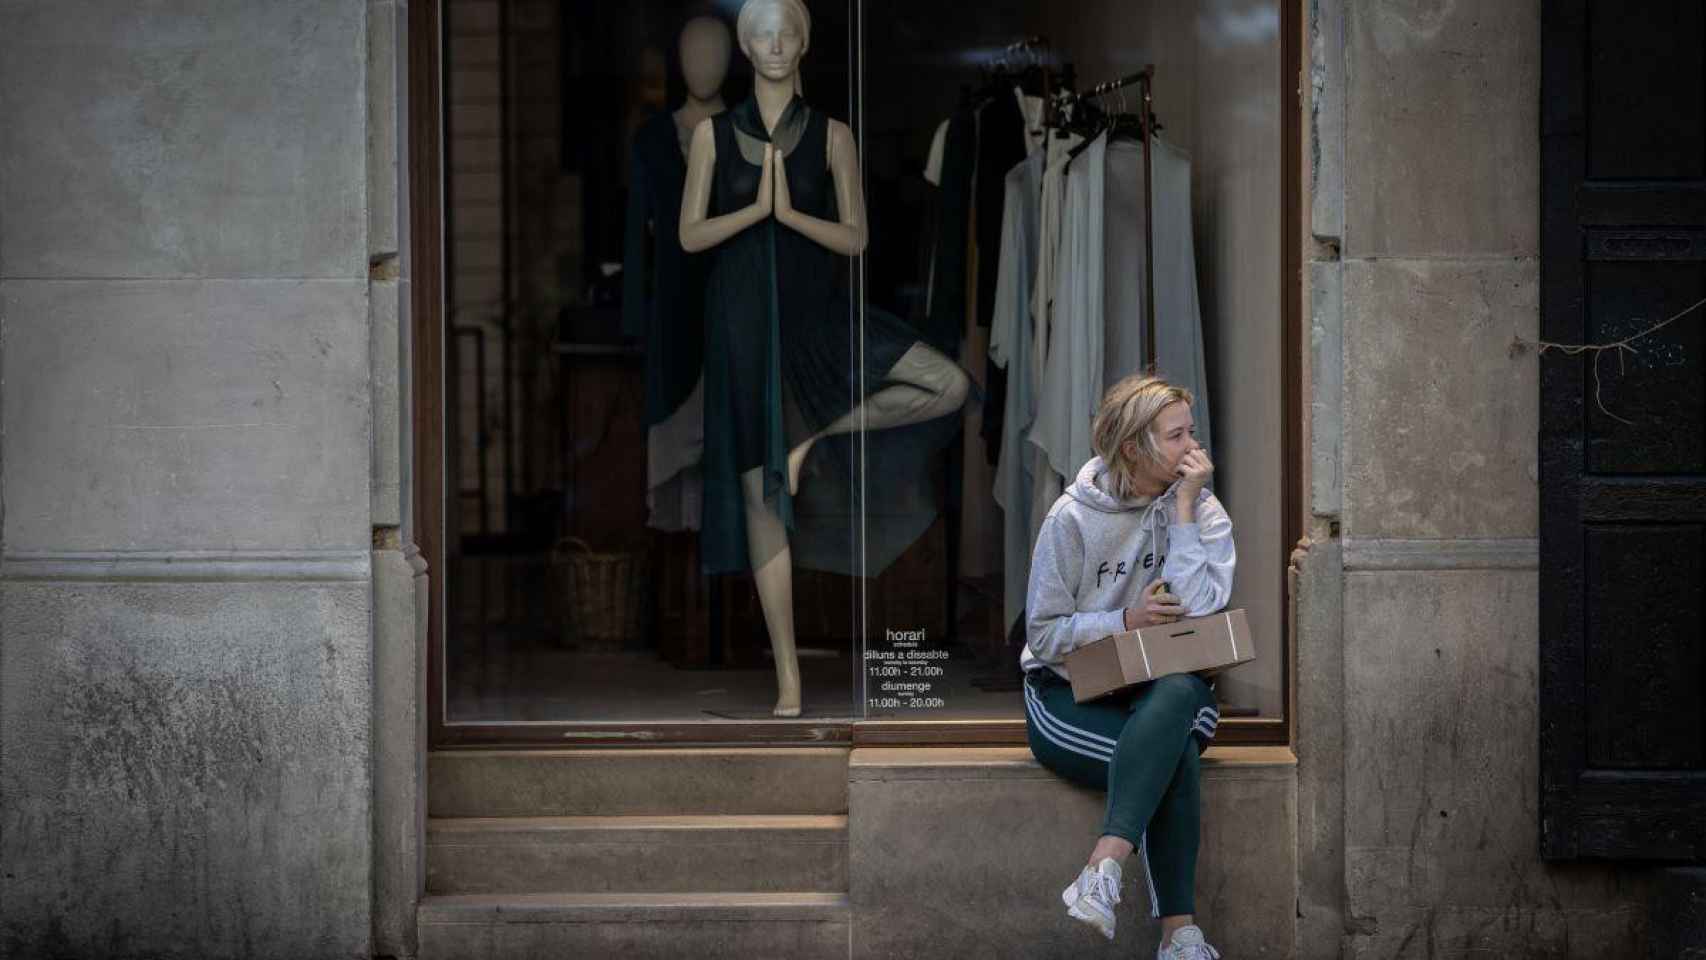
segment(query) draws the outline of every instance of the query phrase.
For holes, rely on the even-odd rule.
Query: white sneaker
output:
[[[1076,880],[1062,892],[1061,898],[1068,908],[1068,915],[1091,924],[1109,940],[1115,937],[1115,921],[1114,906],[1120,902],[1122,871],[1118,861],[1111,858],[1103,858],[1095,869],[1085,866]]]
[[[1219,960],[1221,954],[1215,948],[1208,944],[1202,931],[1196,925],[1187,925],[1175,931],[1170,942],[1158,949],[1157,960]]]

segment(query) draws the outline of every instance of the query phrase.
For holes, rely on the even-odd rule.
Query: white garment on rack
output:
[[[1174,384],[1188,388],[1195,395],[1192,411],[1198,443],[1213,457],[1209,404],[1191,209],[1191,162],[1187,152],[1160,137],[1152,138],[1152,188],[1155,220],[1154,255],[1156,366]],[[1217,469],[1216,481],[1225,482]]]
[[[945,137],[950,121],[946,119],[939,123],[934,133],[923,173],[924,179],[934,187],[940,186],[945,146]],[[933,249],[927,259],[928,264],[925,288],[924,314],[928,317],[933,303],[935,257]],[[938,224],[934,234],[939,236],[940,228]]]
[[[1004,559],[1004,624],[1009,630],[1024,610],[1035,530],[1032,524],[1033,449],[1024,441],[1037,407],[1030,354],[1032,349],[1030,291],[1037,260],[1039,232],[1038,215],[1045,152],[1039,146],[1005,175],[1000,255],[989,351],[993,363],[1008,372],[1001,444],[995,474],[993,497],[1003,511]]]
[[[945,119],[939,123],[933,135],[923,175],[926,180],[934,186],[940,186],[945,147],[945,137],[950,121]]]
[[[1043,98],[1025,95],[1022,89],[1016,86],[1014,92],[1018,102],[1019,110],[1023,123],[1026,155],[1042,146],[1048,131],[1042,127],[1042,118],[1044,102]]]
[[[1106,387],[1144,369],[1146,300],[1145,295],[1145,229],[1147,214],[1144,192],[1143,149],[1141,143],[1123,139],[1110,143],[1105,157],[1104,200],[1104,295],[1105,315],[1102,377]]]
[[[1056,290],[1057,274],[1056,267],[1061,239],[1061,214],[1064,201],[1065,171],[1069,153],[1083,139],[1075,135],[1062,139],[1051,135],[1047,139],[1047,158],[1042,181],[1039,203],[1039,249],[1035,280],[1032,285],[1032,334],[1034,342],[1032,353],[1034,378],[1040,383],[1044,377],[1053,301]]]
[[[1046,452],[1053,471],[1063,477],[1075,477],[1080,467],[1092,457],[1090,425],[1102,393],[1104,323],[1103,236],[1106,135],[1098,135],[1072,163],[1067,175],[1051,318],[1035,421],[1027,438]]]
[[[1055,268],[1059,252],[1065,168],[1071,150],[1083,141],[1077,134],[1062,138],[1049,133],[1045,139],[1045,161],[1039,194],[1037,267],[1031,286],[1030,325],[1021,333],[1032,338],[1029,376],[1032,386],[1032,425],[1045,374],[1046,358],[1057,274]],[[1028,511],[1027,547],[1034,543],[1043,521],[1065,487],[1065,477],[1051,466],[1047,452],[1027,439],[1018,453],[1022,462],[1031,464],[1032,494]],[[1031,551],[1027,548],[1025,555],[1028,564]]]
[[[1200,307],[1193,244],[1189,156],[1159,136],[1152,141],[1151,179],[1154,208],[1155,368],[1158,374],[1194,393],[1192,411],[1198,442],[1213,456]],[[1143,192],[1142,143],[1121,140],[1108,146],[1103,193],[1105,197],[1104,267],[1106,316],[1103,375],[1106,386],[1145,367],[1144,326],[1145,206]]]

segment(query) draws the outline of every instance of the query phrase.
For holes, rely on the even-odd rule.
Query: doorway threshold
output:
[[[734,720],[714,719],[661,723],[532,721],[448,724],[441,728],[432,749],[527,749],[673,747],[700,746],[863,746],[950,745],[981,746],[1024,745],[1028,742],[1023,719],[904,719],[811,718],[794,720]],[[1282,745],[1288,743],[1287,723],[1282,719],[1229,717],[1222,721],[1215,742],[1224,746]]]

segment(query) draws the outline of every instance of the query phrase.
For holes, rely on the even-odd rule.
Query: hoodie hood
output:
[[[1100,456],[1095,456],[1085,463],[1066,492],[1072,498],[1085,506],[1102,513],[1148,512],[1150,508],[1161,502],[1174,499],[1179,480],[1175,480],[1162,494],[1156,497],[1140,496],[1122,498],[1113,493],[1113,485],[1107,465]]]

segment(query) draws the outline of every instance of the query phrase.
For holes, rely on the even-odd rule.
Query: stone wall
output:
[[[0,361],[4,513],[0,581],[0,954],[19,957],[369,957],[371,941],[371,529],[375,510],[397,521],[402,495],[394,449],[387,470],[374,470],[369,269],[369,248],[368,3],[330,0],[176,0],[145,4],[0,3]],[[396,263],[380,255],[375,267],[397,297]]]
[[[1512,335],[1536,336],[1538,321],[1540,3],[1536,0],[1492,4],[1319,0],[1310,4],[1304,174],[1309,182],[1307,265],[1310,307],[1312,534],[1319,542],[1298,569],[1300,957],[1643,957],[1646,881],[1641,872],[1617,866],[1545,865],[1538,856],[1537,374],[1533,356],[1509,356]]]

